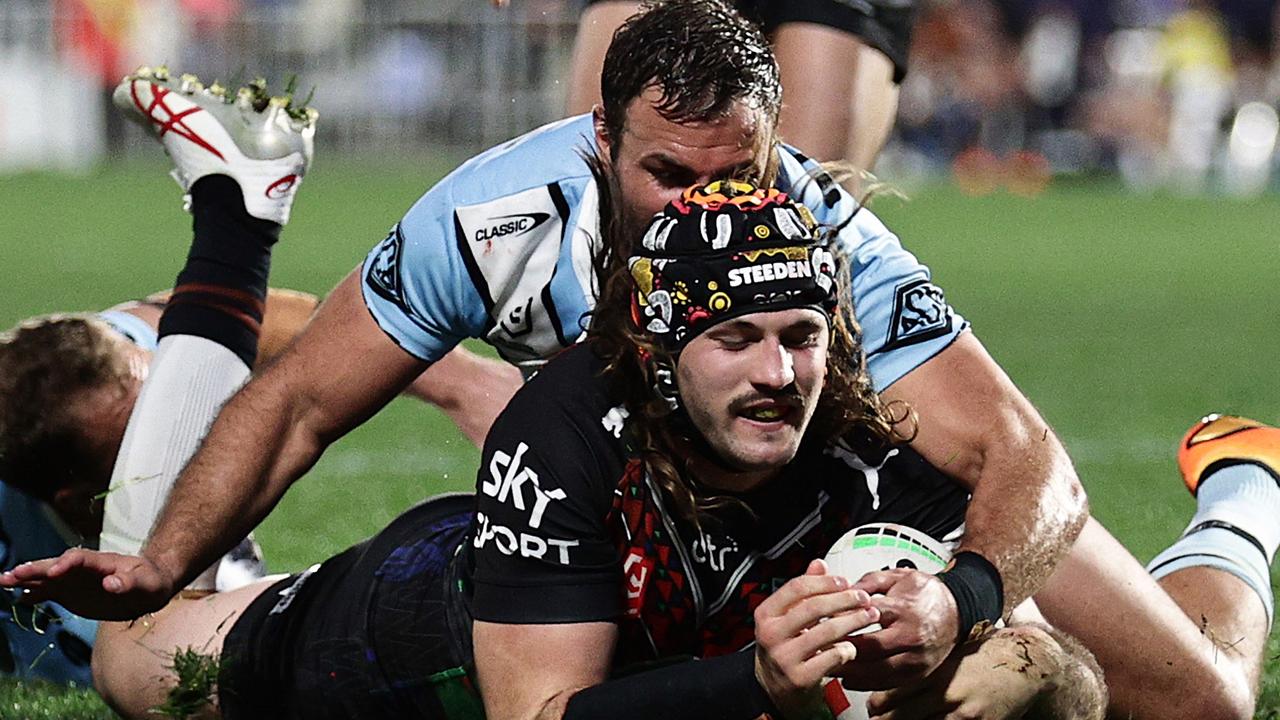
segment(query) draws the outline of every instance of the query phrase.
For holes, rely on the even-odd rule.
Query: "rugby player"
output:
[[[1268,572],[1280,491],[1263,471],[1214,485],[1223,493],[1199,494],[1200,515],[1240,531],[1212,526],[1187,534],[1187,552],[1156,583],[1086,511],[1083,490],[1056,436],[993,361],[919,264],[884,226],[798,153],[774,142],[780,95],[776,64],[760,31],[717,3],[692,0],[656,5],[621,28],[606,58],[601,111],[547,126],[470,160],[422,197],[364,263],[336,288],[297,343],[229,403],[178,483],[141,557],[107,584],[129,594],[134,615],[155,609],[258,522],[327,445],[377,409],[462,337],[481,336],[528,372],[579,338],[596,290],[592,266],[601,192],[582,157],[597,150],[616,179],[624,229],[636,232],[686,185],[734,173],[778,182],[824,224],[840,228],[835,245],[850,256],[851,294],[859,315],[872,385],[887,401],[904,400],[920,414],[912,449],[972,491],[961,549],[986,560],[971,577],[981,590],[963,598],[932,576],[888,575],[879,591],[905,601],[897,632],[861,640],[860,676],[899,686],[936,668],[961,638],[1035,593],[1055,625],[1078,637],[1097,654],[1109,678],[1113,710],[1139,717],[1247,717],[1252,710],[1262,644],[1232,645],[1222,638],[1265,638],[1270,619],[1270,586],[1256,580]],[[145,100],[172,88],[155,78],[135,77],[124,85]],[[169,93],[175,112],[193,112],[209,101],[199,93]],[[172,155],[188,139],[170,134],[163,138]],[[1256,499],[1245,504],[1230,500],[1245,488]],[[1082,603],[1078,588],[1092,588]]]
[[[28,318],[0,336],[0,532],[0,569],[58,554],[73,546],[97,547],[103,524],[104,500],[129,419],[162,337],[199,333],[209,312],[208,278],[192,277],[194,267],[229,269],[234,275],[259,275],[265,295],[247,311],[260,317],[260,329],[237,341],[247,365],[271,360],[302,329],[316,308],[317,298],[305,293],[265,288],[266,256],[245,264],[254,254],[237,251],[222,228],[226,223],[265,223],[267,243],[272,243],[281,223],[249,218],[204,184],[190,189],[196,239],[175,295],[167,292],[120,304],[99,313],[59,314]],[[89,683],[89,656],[96,625],[50,604],[31,610],[0,627],[0,672],[61,682]],[[511,367],[457,348],[410,385],[406,393],[440,406],[477,445],[521,380]],[[259,549],[247,539],[222,559],[216,579],[218,589],[231,589],[263,575]],[[153,475],[150,470],[121,469],[121,481]],[[460,388],[477,382],[484,391],[467,393],[465,404]],[[177,392],[188,390],[189,376],[177,383]],[[166,333],[162,312],[172,308]],[[183,314],[198,316],[183,324]]]
[[[820,160],[846,160],[859,170],[871,171],[895,123],[900,85],[905,75],[916,3],[912,0],[872,0],[856,3],[838,0],[735,0],[731,3],[746,17],[761,24],[776,54],[786,95],[777,130],[782,139]],[[613,33],[642,6],[634,0],[588,0],[580,19],[570,73],[567,107],[569,114],[589,112],[600,100],[600,70]]]
[[[902,602],[871,596],[814,558],[850,527],[872,520],[911,524],[941,539],[960,532],[968,493],[899,442],[906,416],[892,414],[871,387],[847,295],[839,289],[841,257],[786,195],[725,183],[692,190],[656,220],[637,255],[610,275],[587,340],[553,360],[517,394],[488,437],[475,497],[445,496],[411,509],[376,537],[302,573],[197,600],[179,598],[141,623],[106,623],[94,662],[102,695],[128,717],[145,717],[174,681],[167,660],[179,647],[198,647],[218,656],[218,709],[223,717],[334,718],[738,718],[823,716],[828,675],[858,683],[847,635],[879,620],[891,630]],[[966,646],[924,684],[877,695],[872,707],[908,714],[942,708],[984,717],[1096,718],[1105,707],[1102,680],[1083,648],[1045,628],[1018,625]],[[137,559],[75,550],[33,588],[108,616],[128,607],[123,597],[102,592],[100,570]],[[943,576],[962,585],[963,553]],[[734,280],[765,274],[775,279],[755,285]]]

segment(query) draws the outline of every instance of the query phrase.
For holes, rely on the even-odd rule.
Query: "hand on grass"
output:
[[[0,575],[0,587],[25,589],[23,600],[31,602],[56,601],[75,614],[99,620],[130,620],[163,607],[174,594],[173,582],[147,558],[73,548],[58,557],[25,563]]]

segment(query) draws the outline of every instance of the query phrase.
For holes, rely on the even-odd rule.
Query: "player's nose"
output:
[[[758,387],[772,389],[780,389],[791,385],[795,380],[794,362],[791,354],[785,346],[775,338],[768,338],[755,344],[755,356],[752,363],[751,382]]]

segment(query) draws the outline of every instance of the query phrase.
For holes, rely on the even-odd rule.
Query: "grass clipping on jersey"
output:
[[[177,675],[177,684],[169,690],[166,701],[151,710],[154,714],[177,720],[184,720],[199,711],[212,702],[221,665],[218,659],[212,655],[201,653],[192,647],[176,650],[172,658],[172,664],[167,667]]]

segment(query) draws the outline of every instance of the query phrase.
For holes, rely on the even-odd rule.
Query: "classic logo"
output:
[[[551,215],[547,213],[535,212],[500,216],[489,218],[492,223],[476,231],[474,238],[475,242],[489,241],[510,235],[519,235],[532,230],[547,221]]]
[[[927,280],[917,279],[896,288],[893,313],[888,338],[884,350],[906,346],[949,334],[952,328],[953,318],[941,289]]]

